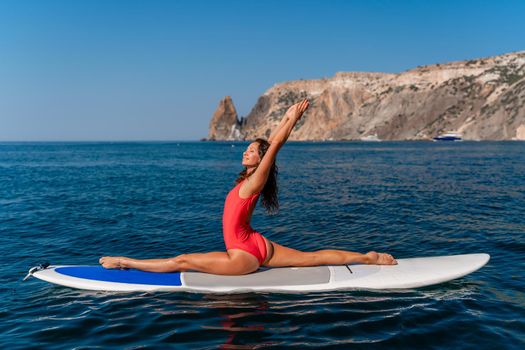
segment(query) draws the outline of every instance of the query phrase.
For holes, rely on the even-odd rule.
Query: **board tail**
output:
[[[40,265],[34,267],[29,270],[27,275],[24,277],[23,281],[25,281],[30,277],[36,272],[39,271],[44,270],[50,266],[50,263],[48,262],[44,262],[46,263],[38,264]]]

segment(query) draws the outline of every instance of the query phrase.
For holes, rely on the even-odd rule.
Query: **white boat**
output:
[[[378,138],[377,134],[371,134],[373,135],[368,135],[360,139],[361,141],[370,142],[378,142],[382,141]]]
[[[432,140],[436,141],[462,141],[462,137],[460,133],[454,132],[450,131],[452,132],[447,132],[439,135]]]

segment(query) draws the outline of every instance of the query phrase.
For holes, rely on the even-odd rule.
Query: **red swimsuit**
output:
[[[265,241],[262,235],[256,231],[250,226],[249,219],[257,203],[260,193],[254,194],[247,198],[241,198],[238,194],[243,180],[228,193],[225,202],[223,216],[223,235],[227,251],[228,249],[240,249],[255,256],[261,265],[266,258],[267,254]]]

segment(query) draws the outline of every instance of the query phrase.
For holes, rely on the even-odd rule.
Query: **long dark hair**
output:
[[[261,192],[262,196],[262,204],[266,210],[270,214],[277,213],[279,209],[278,194],[277,178],[278,172],[278,167],[274,161],[271,167],[269,175],[264,187]],[[259,146],[259,150],[258,152],[261,160],[265,154],[270,146],[270,144],[266,139],[258,138],[253,142],[257,142]],[[235,180],[237,185],[239,183],[250,176],[247,175],[247,169],[245,166],[244,170],[239,173],[239,177]]]

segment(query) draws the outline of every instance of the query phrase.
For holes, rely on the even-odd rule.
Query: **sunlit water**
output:
[[[224,200],[240,169],[242,152],[248,143],[168,142],[164,143],[0,143],[0,243],[2,282],[0,289],[0,348],[47,348],[56,349],[87,348],[120,349],[171,347],[192,349],[276,347],[294,346],[304,348],[410,348],[523,348],[525,344],[525,288],[524,277],[525,229],[525,143],[516,142],[432,143],[428,142],[380,143],[287,143],[278,155],[281,211],[270,217],[258,206],[251,225],[273,241],[302,250],[329,248],[386,251],[399,258],[480,252],[490,253],[493,259],[482,269],[461,279],[424,289],[379,292],[355,291],[285,295],[273,294],[208,295],[185,293],[117,293],[81,291],[52,285],[36,279],[20,282],[29,268],[46,261],[56,264],[96,264],[101,255],[124,255],[139,258],[168,257],[187,252],[223,250],[221,217]]]

